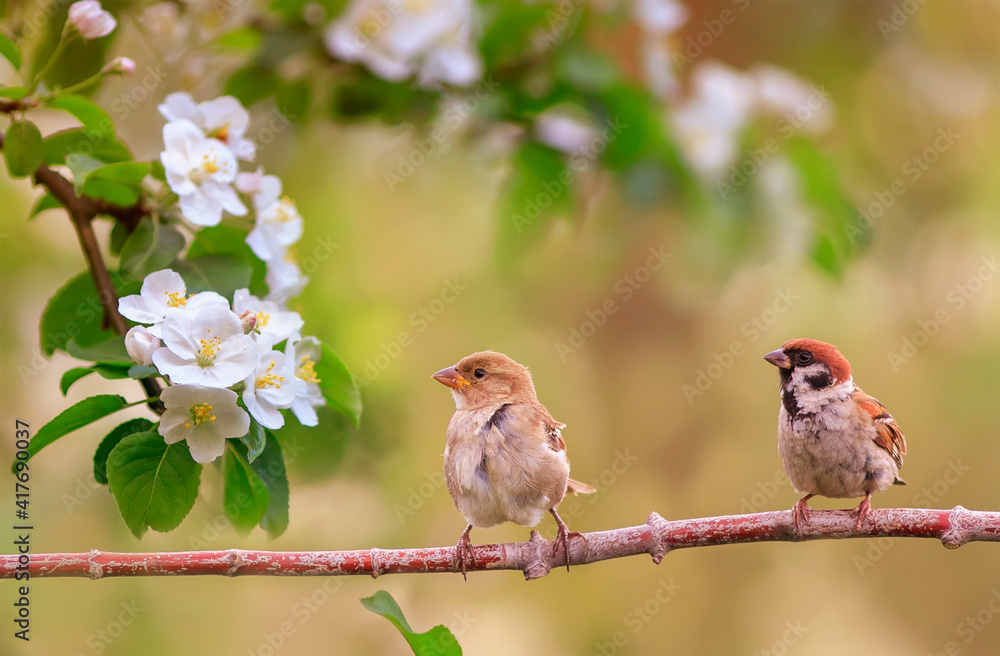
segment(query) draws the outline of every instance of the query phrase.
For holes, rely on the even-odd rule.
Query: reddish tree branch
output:
[[[570,539],[570,564],[577,565],[648,553],[657,565],[671,549],[755,542],[884,537],[938,538],[947,548],[957,548],[970,541],[1000,542],[1000,512],[970,511],[958,505],[952,510],[912,509],[875,509],[860,531],[855,528],[855,518],[847,511],[813,511],[801,534],[795,532],[791,511],[785,511],[673,521],[668,521],[652,512],[644,525],[583,534],[586,539]],[[231,550],[192,552],[140,553],[91,552],[71,554],[0,555],[0,578],[13,578],[18,571],[28,570],[30,577],[83,577],[205,575],[240,576],[250,575],[295,576],[379,575],[401,573],[459,573],[455,560],[455,546],[418,549],[378,549],[343,551],[287,552]],[[474,546],[475,563],[467,564],[467,571],[520,570],[528,580],[542,577],[565,563],[563,552],[533,531],[528,542]]]

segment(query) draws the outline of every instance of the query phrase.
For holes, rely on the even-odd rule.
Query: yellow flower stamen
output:
[[[203,170],[209,174],[213,174],[219,171],[220,169],[215,158],[211,157],[208,153],[203,156],[203,160],[202,166]]]
[[[281,389],[281,384],[284,380],[283,376],[269,373],[275,367],[275,362],[273,361],[267,366],[266,373],[256,379],[255,387],[258,389],[273,387],[277,389]]]
[[[307,356],[302,356],[299,367],[294,374],[299,378],[307,382],[320,383],[321,381],[316,374],[315,369],[316,362],[312,360]]]
[[[259,329],[265,327],[269,321],[270,315],[262,310],[257,312],[255,316],[256,320],[255,328]]]
[[[191,415],[195,426],[199,425],[204,421],[214,422],[217,418],[213,413],[213,407],[207,403],[202,404],[193,406],[190,409]],[[184,428],[189,428],[193,425],[188,421]]]
[[[183,290],[178,292],[163,292],[167,297],[167,307],[182,307],[186,305],[187,300]]]
[[[203,367],[212,365],[220,350],[222,338],[215,336],[207,335],[207,338],[199,340],[200,348],[196,357],[198,364]],[[212,329],[207,329],[205,333],[210,333]]]

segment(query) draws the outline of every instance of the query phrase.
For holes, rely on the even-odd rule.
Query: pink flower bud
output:
[[[71,5],[69,9],[69,22],[81,35],[85,39],[94,39],[106,36],[114,30],[117,24],[115,18],[102,8],[99,0],[82,0]]]
[[[102,73],[109,75],[120,75],[124,77],[129,77],[135,74],[136,63],[132,59],[125,57],[118,57],[104,66]]]

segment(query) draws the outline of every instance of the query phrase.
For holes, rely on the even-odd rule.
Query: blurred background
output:
[[[425,148],[438,119],[421,119],[414,96],[396,116],[377,90],[377,110],[325,116],[326,100],[312,99],[309,120],[284,121],[266,92],[252,106],[261,164],[281,177],[307,223],[298,252],[310,283],[294,305],[314,333],[338,351],[362,385],[364,413],[359,431],[328,413],[317,428],[289,432],[284,444],[291,480],[291,525],[281,538],[237,534],[223,514],[221,477],[206,466],[198,504],[175,532],[132,538],[109,492],[91,478],[92,451],[115,422],[109,418],[73,434],[32,462],[35,552],[152,551],[231,548],[301,550],[454,545],[464,525],[442,482],[442,450],[453,399],[429,374],[476,350],[496,349],[531,367],[541,402],[562,422],[575,477],[599,488],[597,495],[564,502],[561,513],[574,531],[591,531],[641,524],[651,510],[673,520],[789,508],[795,501],[776,450],[777,372],[760,357],[790,338],[806,336],[835,343],[852,363],[855,380],[892,410],[910,449],[901,475],[910,483],[873,498],[873,507],[1000,508],[1000,59],[1000,4],[976,0],[809,2],[688,0],[665,28],[654,2],[623,10],[612,2],[572,3],[586,18],[570,20],[580,88],[597,84],[606,63],[644,99],[589,105],[571,94],[548,115],[512,103],[496,51],[498,3],[479,6],[486,70],[496,70],[506,109],[491,109],[489,99],[440,144]],[[578,567],[526,584],[518,572],[350,579],[207,578],[32,581],[32,642],[0,634],[4,654],[329,654],[408,653],[402,638],[357,602],[380,588],[392,592],[415,630],[448,625],[468,654],[1000,654],[1000,561],[992,544],[973,543],[951,552],[932,540],[885,539],[742,545],[671,552],[658,567],[642,556]],[[112,51],[137,60],[137,76],[106,81],[95,95],[138,158],[155,159],[162,147],[156,103],[177,89],[207,100],[227,89],[252,102],[230,75],[246,67],[246,54],[224,47],[187,51],[190,34],[217,34],[256,15],[299,15],[315,36],[345,11],[341,3],[108,3],[122,23]],[[61,399],[57,384],[73,358],[39,355],[38,320],[49,296],[86,265],[64,214],[49,211],[25,222],[37,191],[0,173],[3,320],[0,325],[5,426],[22,417],[38,428],[70,403],[104,390],[138,399],[135,382],[87,378]],[[472,532],[476,544],[525,540],[529,529],[509,525]],[[519,70],[520,89],[546,88],[548,68]],[[275,69],[275,80],[295,79],[312,69],[290,58]],[[73,124],[65,115],[40,113],[43,133]],[[15,1],[7,10],[20,19],[48,4]],[[662,137],[660,155],[625,157]],[[857,501],[815,499],[815,508],[847,508]],[[0,593],[9,612],[16,588],[8,583]],[[468,102],[475,83],[444,102]],[[598,142],[603,157],[574,159]],[[787,83],[797,104],[781,111]],[[0,452],[10,462],[13,439],[3,439]],[[663,110],[647,112],[647,97],[659,98]],[[14,539],[6,520],[0,532],[6,546]],[[547,538],[555,534],[548,518],[538,527]],[[619,136],[606,123],[624,116]],[[103,244],[111,226],[98,222]]]

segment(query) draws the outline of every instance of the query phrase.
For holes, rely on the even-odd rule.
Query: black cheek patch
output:
[[[831,374],[825,371],[811,376],[806,376],[805,381],[814,389],[822,389],[830,386],[833,381]]]
[[[783,391],[781,397],[783,406],[790,417],[797,417],[799,413],[799,407],[793,393],[788,391]]]
[[[494,428],[502,432],[502,426],[507,419],[507,414],[509,410],[509,404],[504,404],[497,409],[490,417],[487,421],[484,428],[487,433]]]

